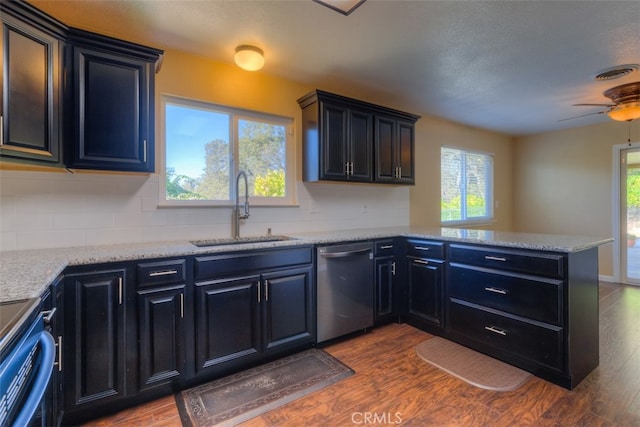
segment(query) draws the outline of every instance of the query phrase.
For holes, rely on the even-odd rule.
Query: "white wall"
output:
[[[231,236],[231,208],[158,208],[158,175],[132,175],[10,171],[0,171],[0,250],[47,248],[109,244],[227,237]],[[409,225],[409,188],[340,184],[298,183],[298,207],[274,208],[253,207],[248,221],[241,226],[241,235],[263,235],[271,227],[274,234],[383,226]]]

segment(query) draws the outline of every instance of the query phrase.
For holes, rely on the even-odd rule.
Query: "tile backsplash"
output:
[[[0,251],[111,244],[227,237],[231,235],[231,208],[158,208],[158,175],[133,175],[12,171],[0,171]],[[297,182],[297,207],[252,207],[250,219],[241,225],[241,235],[263,235],[271,227],[273,234],[409,225],[409,188],[392,186],[308,183]]]

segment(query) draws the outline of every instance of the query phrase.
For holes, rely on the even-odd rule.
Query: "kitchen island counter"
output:
[[[286,233],[292,240],[199,247],[185,241],[140,243],[0,252],[0,302],[39,297],[50,283],[54,281],[67,266],[84,265],[170,257],[221,253],[232,251],[287,247],[305,245],[317,245],[360,240],[370,240],[397,236],[450,242],[467,243],[567,253],[577,252],[612,242],[612,238],[523,233],[451,228],[397,227],[344,230],[327,232],[299,233]]]

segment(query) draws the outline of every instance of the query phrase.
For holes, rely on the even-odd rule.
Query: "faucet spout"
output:
[[[233,231],[235,239],[239,239],[240,235],[240,225],[239,221],[242,219],[249,219],[249,195],[248,180],[247,175],[244,171],[240,171],[236,177],[235,196],[236,197],[235,204],[233,212]],[[244,205],[244,211],[242,214],[240,211],[240,202],[239,187],[241,177],[244,181],[245,192],[244,197],[245,198]]]

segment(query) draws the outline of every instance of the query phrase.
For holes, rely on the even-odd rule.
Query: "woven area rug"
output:
[[[434,337],[419,344],[415,347],[416,352],[423,360],[472,385],[485,389],[495,391],[508,391],[515,390],[526,382],[532,375],[525,371],[480,353],[448,340],[438,337]]]
[[[176,401],[183,425],[198,427],[218,425],[225,426],[233,426],[339,381],[354,374],[353,370],[320,349],[311,349],[205,384],[181,392],[176,395]]]

